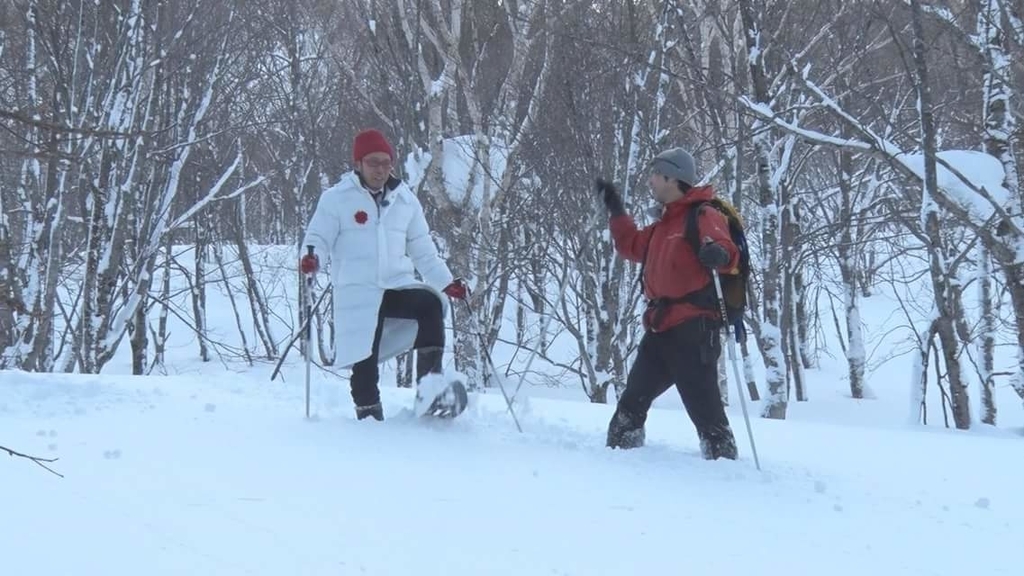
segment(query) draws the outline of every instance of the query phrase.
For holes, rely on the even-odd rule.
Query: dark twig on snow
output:
[[[30,460],[50,472],[64,479],[64,476],[50,468],[44,463],[51,463],[57,461],[57,458],[49,459],[33,456],[21,453],[3,446],[0,446],[0,452],[7,452],[12,457],[18,457]]]

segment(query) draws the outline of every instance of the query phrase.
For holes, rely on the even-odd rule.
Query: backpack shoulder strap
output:
[[[694,206],[689,210],[686,222],[686,226],[684,232],[687,241],[691,246],[695,254],[700,251],[699,224],[699,216],[704,209],[712,203],[705,201]]]

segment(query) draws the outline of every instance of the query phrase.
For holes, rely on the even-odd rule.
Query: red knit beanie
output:
[[[353,161],[358,162],[369,153],[380,152],[387,153],[393,162],[395,155],[392,147],[384,135],[379,131],[375,129],[367,129],[358,133],[354,139],[353,150]]]

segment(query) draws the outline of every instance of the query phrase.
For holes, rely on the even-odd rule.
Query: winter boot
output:
[[[357,419],[362,420],[371,416],[378,421],[383,421],[384,417],[381,403],[380,402],[367,406],[358,406],[355,408]]]
[[[607,435],[606,446],[610,448],[630,449],[642,447],[645,443],[645,428],[643,424],[637,425],[634,418],[619,409],[618,408],[610,420]]]
[[[716,460],[720,458],[735,460],[738,458],[738,451],[735,439],[731,428],[727,425],[720,425],[714,427],[706,433],[701,435],[700,442],[702,456],[708,460]]]
[[[443,370],[443,347],[425,347],[417,350],[417,355],[416,378],[417,383],[422,380],[425,376],[432,373],[437,374],[441,374]]]

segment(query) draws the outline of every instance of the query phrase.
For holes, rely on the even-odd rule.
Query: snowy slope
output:
[[[738,463],[699,460],[695,439],[682,411],[657,409],[651,414],[648,448],[616,453],[601,447],[610,406],[532,398],[520,414],[526,433],[518,435],[498,393],[475,398],[462,420],[428,426],[409,419],[410,391],[384,387],[387,422],[354,421],[345,382],[318,374],[314,384],[314,421],[304,421],[300,365],[286,366],[287,383],[269,382],[265,371],[162,377],[34,375],[0,371],[0,444],[60,460],[52,465],[66,477],[61,479],[21,459],[0,460],[0,553],[4,575],[275,575],[662,574],[914,575],[1019,574],[1024,500],[1019,493],[1024,443],[1010,432],[962,433],[933,428],[859,427],[792,421],[753,421],[765,472],[754,471],[737,405],[731,409],[743,457]]]

